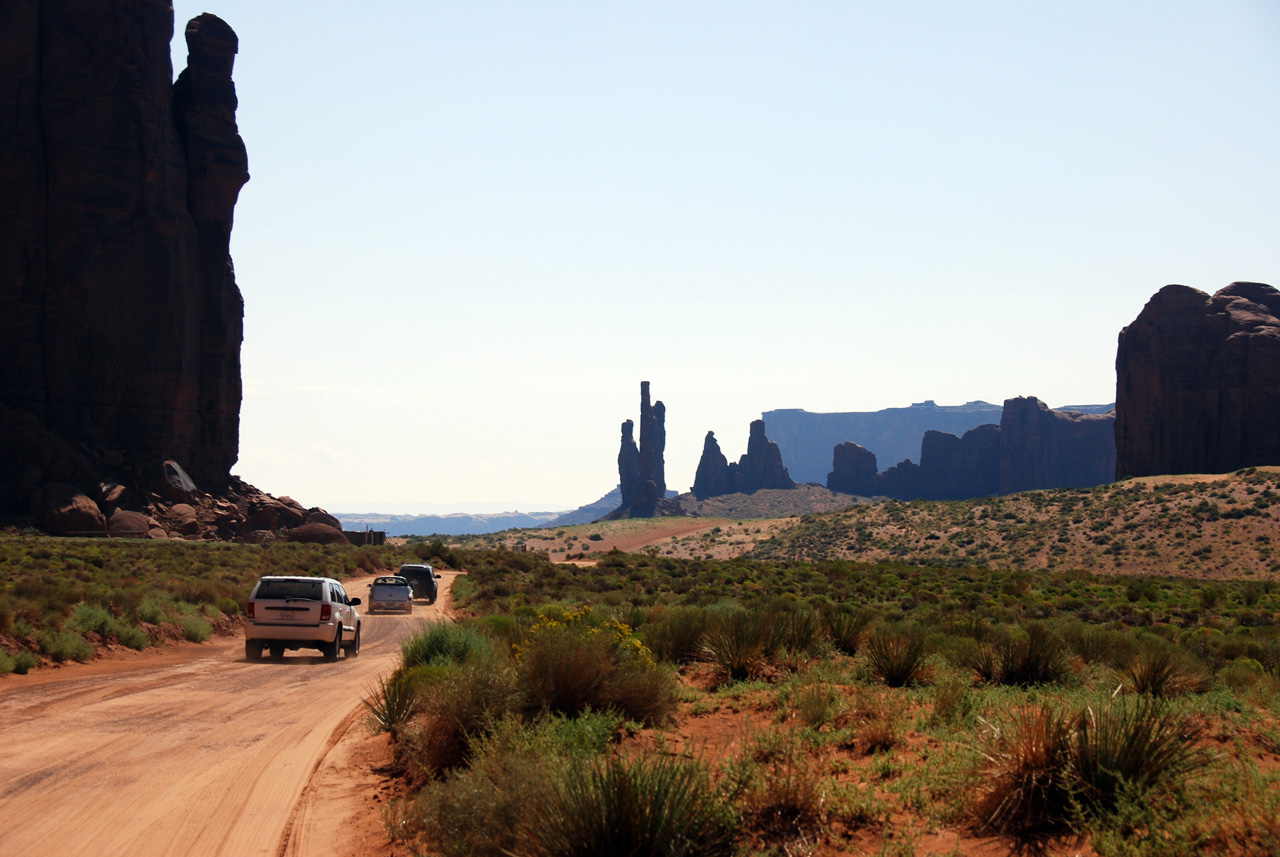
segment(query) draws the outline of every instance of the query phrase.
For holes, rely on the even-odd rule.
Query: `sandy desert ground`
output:
[[[377,677],[394,669],[400,637],[422,620],[446,614],[453,575],[444,573],[442,597],[434,606],[418,601],[413,616],[364,616],[361,657],[329,663],[307,651],[289,653],[282,661],[246,662],[240,637],[7,678],[0,691],[0,855],[91,855],[262,855],[304,857],[358,853],[379,836],[376,776],[360,756],[370,752],[361,697]],[[369,578],[343,582],[351,594],[366,597]]]

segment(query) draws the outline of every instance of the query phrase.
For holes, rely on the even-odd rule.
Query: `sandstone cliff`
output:
[[[203,491],[230,489],[230,469],[238,454],[242,304],[227,251],[234,205],[247,174],[245,150],[233,119],[237,100],[230,73],[237,46],[234,31],[213,15],[202,15],[187,25],[188,68],[174,86],[169,58],[174,19],[170,4],[161,0],[88,4],[62,0],[13,0],[0,6],[0,158],[0,393],[0,399],[23,424],[23,448],[48,454],[33,459],[10,448],[0,453],[9,514],[20,513],[37,486],[64,479],[87,491],[87,482],[114,482],[144,492],[162,483],[161,461],[177,460]],[[58,457],[73,449],[75,463]]]
[[[1149,475],[1228,472],[1250,466],[1280,464],[1280,292],[1266,284],[1236,282],[1212,295],[1181,285],[1169,285],[1160,290],[1120,334],[1117,355],[1117,416],[1116,420],[1117,478]]]

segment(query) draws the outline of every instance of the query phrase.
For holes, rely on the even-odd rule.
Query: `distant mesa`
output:
[[[747,451],[737,463],[729,463],[721,451],[712,431],[707,433],[703,453],[697,469],[692,493],[698,500],[735,493],[751,494],[763,489],[792,489],[796,486],[783,463],[782,455],[777,444],[767,439],[765,420],[755,420],[750,425]]]
[[[1052,410],[1033,396],[1005,400],[1000,425],[990,424],[975,427],[961,436],[930,430],[923,435],[919,465],[909,459],[878,473],[876,455],[856,442],[845,442],[834,446],[827,488],[860,496],[881,496],[899,499],[953,500],[1052,488],[1090,487],[1111,482],[1115,466],[1114,415]]]
[[[1265,283],[1235,282],[1212,295],[1183,285],[1167,285],[1155,294],[1131,324],[1120,332],[1117,353],[1117,413],[1116,418],[1117,478],[1167,474],[1224,473],[1252,466],[1280,464],[1280,292]]]

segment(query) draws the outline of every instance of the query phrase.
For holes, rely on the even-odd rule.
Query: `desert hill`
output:
[[[460,546],[502,546],[548,553],[552,560],[590,562],[612,549],[683,558],[747,556],[758,559],[817,561],[836,559],[863,561],[895,560],[921,565],[1070,570],[1112,574],[1253,579],[1280,579],[1280,468],[1252,468],[1232,474],[1146,477],[1089,489],[1059,489],[972,500],[862,503],[833,511],[764,519],[735,514],[733,496],[705,502],[702,511],[715,517],[612,521],[547,530],[518,530],[457,542]],[[717,501],[728,501],[719,512],[711,507]]]

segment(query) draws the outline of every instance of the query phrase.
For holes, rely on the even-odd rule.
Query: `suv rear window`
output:
[[[298,599],[322,601],[322,582],[318,580],[265,580],[261,582],[255,597],[261,599]]]

